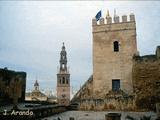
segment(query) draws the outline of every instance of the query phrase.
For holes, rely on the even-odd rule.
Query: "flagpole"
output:
[[[116,9],[114,7],[114,18],[116,15]]]

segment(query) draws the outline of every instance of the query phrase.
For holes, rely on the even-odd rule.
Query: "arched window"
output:
[[[114,52],[118,52],[119,50],[119,42],[118,41],[114,41],[113,45],[114,49]]]
[[[62,83],[65,84],[65,77],[62,78]]]
[[[64,69],[64,65],[65,66],[63,62],[62,64],[62,68]]]

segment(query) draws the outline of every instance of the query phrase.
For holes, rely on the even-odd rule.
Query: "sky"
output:
[[[73,91],[77,91],[90,76],[92,73],[92,20],[98,11],[102,9],[102,16],[105,17],[108,9],[112,17],[115,9],[116,9],[116,14],[120,16],[124,15],[129,15],[130,13],[134,13],[136,18],[137,34],[137,44],[140,55],[155,54],[156,45],[160,45],[160,37],[159,33],[160,29],[160,2],[158,1],[5,1],[0,1],[0,68],[8,67],[8,69],[18,71],[23,71],[27,72],[26,90],[32,90],[35,80],[38,79],[40,86],[40,90],[51,90],[56,91],[57,69],[59,65],[60,53],[63,41],[65,44],[67,53],[68,63],[69,68],[71,76],[71,87]]]

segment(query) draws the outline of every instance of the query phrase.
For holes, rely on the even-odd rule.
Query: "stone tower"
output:
[[[113,18],[113,22],[112,23],[112,19],[109,15],[105,17],[107,18],[102,18],[97,22],[95,18],[92,21],[93,43],[93,92],[96,97],[102,97],[106,94],[111,91],[115,92],[121,90],[130,95],[133,91],[132,76],[132,72],[133,58],[134,54],[137,54],[136,31],[136,27],[135,16],[131,13],[129,17],[131,19],[127,20],[127,16],[126,15],[122,15],[121,22],[119,16],[115,15]]]
[[[57,75],[57,95],[58,103],[61,105],[65,105],[65,106],[69,105],[70,101],[70,76],[67,66],[67,53],[65,49],[64,43],[63,42],[62,50],[60,54],[60,66],[59,71]]]

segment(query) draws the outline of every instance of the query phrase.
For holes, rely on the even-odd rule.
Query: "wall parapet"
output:
[[[113,18],[109,16],[106,16],[106,18],[101,17],[98,22],[95,18],[92,19],[92,23],[93,33],[96,32],[103,32],[114,31],[129,30],[136,30],[136,27],[135,18],[134,14],[130,14],[129,18],[131,19],[128,19],[127,15],[123,15],[120,20],[120,17],[117,15],[113,17]]]
[[[142,56],[136,55],[133,57],[133,60],[136,62],[142,63],[143,61],[144,63],[151,62],[155,62],[160,60],[160,46],[157,46],[155,54],[147,55]]]
[[[128,22],[135,22],[135,15],[134,14],[130,14],[129,17],[129,19],[127,15],[125,15],[121,16],[121,20],[120,17],[117,15],[112,18],[111,16],[106,16],[106,18],[101,17],[99,21],[96,21],[96,18],[93,18],[92,20],[92,24],[93,26],[107,24],[123,23]]]
[[[157,61],[156,55],[146,55],[144,56],[134,56],[133,58],[135,62],[141,62],[139,63],[143,62],[147,62],[145,63],[149,62],[153,62]]]

